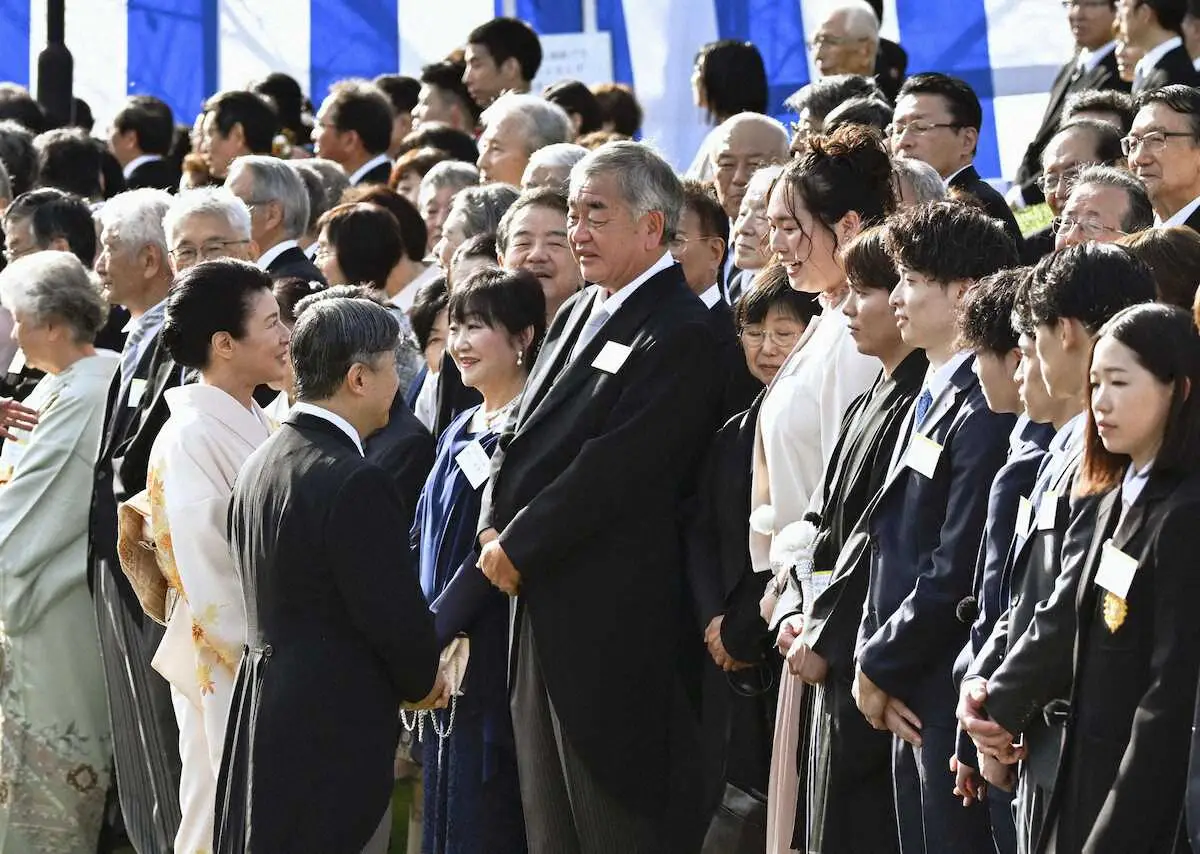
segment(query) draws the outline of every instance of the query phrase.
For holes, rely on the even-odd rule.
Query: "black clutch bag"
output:
[[[752,790],[747,791],[727,781],[721,802],[709,826],[702,848],[702,854],[764,854],[766,846],[767,803],[765,796]]]

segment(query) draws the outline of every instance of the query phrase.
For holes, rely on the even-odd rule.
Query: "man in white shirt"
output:
[[[325,278],[299,247],[298,239],[304,234],[309,218],[309,196],[301,176],[283,160],[266,155],[248,155],[233,161],[224,186],[245,203],[251,214],[251,236],[261,252],[256,263],[274,279],[296,277],[326,285]]]
[[[312,134],[316,155],[338,162],[348,176],[350,185],[385,184],[390,176],[392,165],[387,156],[394,122],[394,111],[390,101],[382,91],[366,81],[351,79],[336,83],[320,107]]]
[[[1200,216],[1196,213],[1200,206],[1200,91],[1190,86],[1173,85],[1143,93],[1137,102],[1139,108],[1129,135],[1122,140],[1131,171],[1142,181],[1150,197],[1158,224],[1164,226],[1185,225],[1200,231]]]
[[[1180,35],[1187,8],[1186,0],[1120,0],[1117,7],[1117,19],[1125,41],[1134,48],[1142,51],[1142,59],[1137,62],[1132,88],[1134,96],[1171,84],[1196,85],[1200,80]]]

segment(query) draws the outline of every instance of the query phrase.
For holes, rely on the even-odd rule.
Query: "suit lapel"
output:
[[[1113,490],[1102,498],[1097,511],[1094,528],[1098,535],[1094,535],[1089,546],[1084,567],[1085,574],[1081,580],[1076,596],[1077,610],[1081,608],[1090,589],[1099,563],[1099,559],[1104,543],[1108,541],[1115,525],[1120,511],[1120,488]],[[1084,611],[1079,610],[1081,619],[1085,616]]]
[[[980,180],[978,173],[972,163],[966,167],[956,175],[950,182],[950,186],[962,189],[967,191],[974,184]]]
[[[590,286],[590,292],[576,301],[552,350],[539,355],[526,385],[518,413],[518,425],[522,425],[529,415],[546,395],[565,364],[586,322],[599,291],[598,287]]]

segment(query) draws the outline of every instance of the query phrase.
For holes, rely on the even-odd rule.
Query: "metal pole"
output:
[[[73,112],[72,80],[73,76],[73,59],[65,44],[65,0],[47,0],[47,45],[38,57],[38,74],[37,99],[54,127],[70,124]]]
[[[597,5],[596,0],[582,0],[582,14],[583,32],[588,33],[598,32],[598,24]]]

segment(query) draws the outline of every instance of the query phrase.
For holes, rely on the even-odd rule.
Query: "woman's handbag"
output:
[[[158,551],[151,529],[151,507],[147,490],[143,490],[118,505],[118,529],[117,552],[121,568],[129,581],[145,613],[156,622],[165,626],[168,618],[170,588],[158,565]]]
[[[765,795],[751,790],[745,790],[732,783],[726,782],[721,802],[710,824],[700,854],[764,854],[766,841],[767,803]]]

